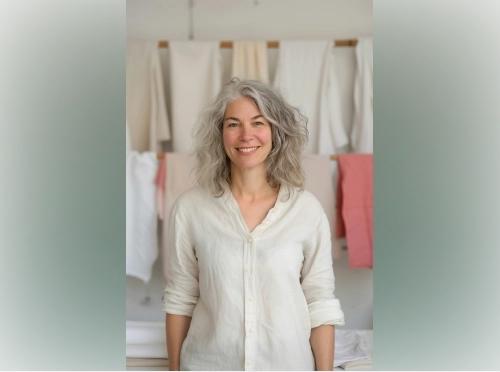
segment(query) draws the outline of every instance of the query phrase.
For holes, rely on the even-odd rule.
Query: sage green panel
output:
[[[500,314],[500,153],[500,3],[496,1],[411,0],[402,1],[374,0],[374,109],[375,197],[374,330],[374,368],[379,370],[500,370],[499,348]]]
[[[125,127],[125,2],[92,0],[19,0],[11,1],[1,0],[0,5],[0,240],[0,291],[1,295],[0,328],[0,370],[108,370],[125,368]]]

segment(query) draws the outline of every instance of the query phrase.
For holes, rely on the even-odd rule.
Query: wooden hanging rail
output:
[[[338,155],[330,155],[330,160],[334,161],[338,160]],[[157,157],[158,159],[162,159],[165,154],[166,153],[160,152],[162,153],[157,153]]]
[[[351,39],[347,40],[335,40],[335,46],[337,47],[352,46],[356,46],[357,44],[357,39]],[[233,47],[233,42],[231,41],[221,41],[220,44],[220,48],[227,49],[232,49]],[[267,47],[270,48],[279,48],[279,41],[268,41],[267,43]],[[168,48],[168,41],[159,41],[158,47],[162,48]]]

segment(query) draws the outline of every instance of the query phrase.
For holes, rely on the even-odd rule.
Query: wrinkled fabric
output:
[[[356,57],[356,68],[354,86],[354,112],[350,138],[353,152],[362,153],[373,153],[373,38],[359,38],[355,49]]]
[[[341,258],[342,250],[340,240],[336,238],[335,232],[336,226],[336,204],[335,181],[331,174],[332,162],[329,155],[310,155],[302,159],[302,167],[306,176],[306,184],[305,189],[313,194],[321,204],[329,221],[332,238],[332,259],[337,259]]]
[[[223,65],[219,47],[221,43],[212,41],[169,41],[170,63],[172,130],[172,148],[175,153],[188,153],[193,150],[194,144],[191,132],[201,112],[209,102],[217,96],[222,84]]]
[[[244,79],[257,80],[267,84],[269,83],[269,77],[267,51],[267,42],[263,41],[233,41],[232,62],[232,77],[237,77],[242,80]]]
[[[163,79],[157,42],[128,42],[126,56],[126,112],[132,150],[141,152],[146,151],[161,151],[163,141],[170,140],[170,130],[163,84]]]
[[[319,41],[280,41],[278,65],[273,85],[279,89],[287,101],[292,105],[300,109],[301,113],[308,118],[309,139],[307,149],[309,154],[336,154],[338,150],[348,144],[348,138],[344,128],[341,111],[340,89],[335,69],[335,60],[333,51],[334,45],[333,40],[321,40]]]
[[[141,154],[136,151],[132,151],[127,155],[126,164],[126,275],[132,276],[142,280],[146,283],[150,281],[152,273],[152,267],[158,256],[157,217],[155,200],[156,188],[154,183],[155,175],[157,171],[158,163],[155,152],[145,152]]]
[[[373,268],[373,155],[369,154],[343,154],[338,156],[337,215],[337,225],[336,232],[338,238],[345,237],[347,243],[350,268]]]
[[[190,328],[181,350],[181,370],[315,370],[315,364],[309,340],[312,328],[322,325],[344,325],[344,316],[338,300],[334,297],[335,281],[332,265],[330,228],[327,218],[319,202],[311,193],[292,190],[290,200],[284,201],[286,189],[281,188],[275,205],[260,224],[250,233],[237,204],[228,187],[222,197],[216,198],[199,187],[194,187],[179,197],[171,209],[169,234],[170,244],[169,277],[165,290],[163,310],[168,313],[192,317]]]
[[[192,171],[196,163],[196,159],[193,155],[173,153],[165,153],[164,158],[164,162],[165,170],[163,182],[165,191],[163,201],[164,203],[160,213],[163,215],[163,226],[161,248],[161,255],[164,280],[167,282],[169,275],[169,266],[170,246],[169,231],[170,211],[174,203],[180,195],[194,186],[194,174]]]

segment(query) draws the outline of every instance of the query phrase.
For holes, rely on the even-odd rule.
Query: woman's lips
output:
[[[237,148],[238,152],[242,155],[246,155],[244,156],[250,155],[256,152],[259,147],[260,146],[255,146],[255,147]]]

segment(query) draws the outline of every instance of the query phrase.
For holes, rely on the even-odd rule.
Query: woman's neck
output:
[[[275,195],[278,193],[279,188],[273,188],[268,184],[267,177],[267,173],[265,167],[247,169],[243,169],[232,166],[231,171],[231,183],[230,185],[231,191],[236,198],[250,202]]]

